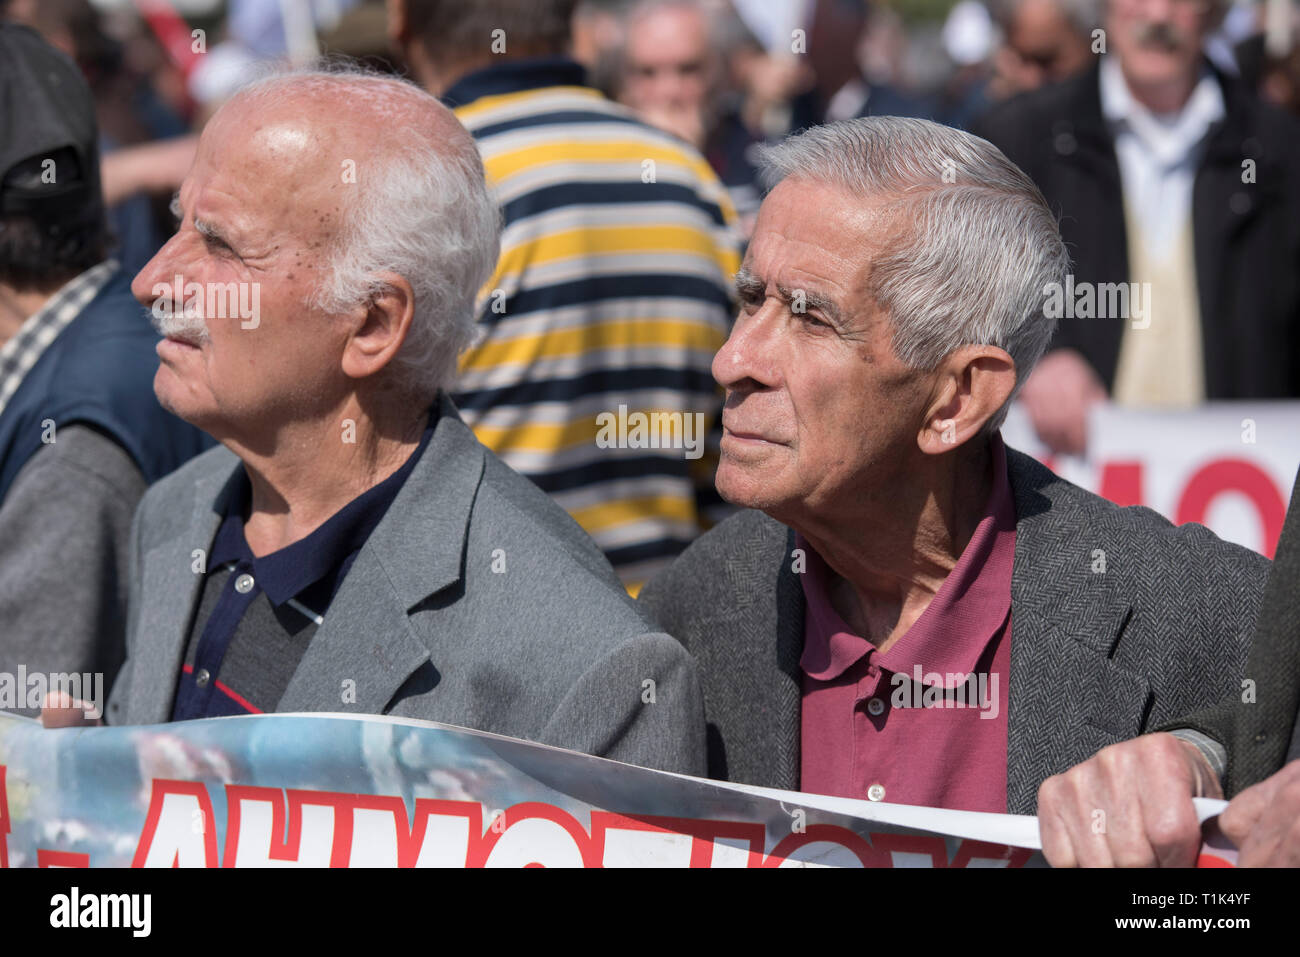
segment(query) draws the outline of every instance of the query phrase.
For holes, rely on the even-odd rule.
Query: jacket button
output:
[[[209,671],[205,669],[199,669],[195,674],[195,682],[198,687],[204,687],[209,683],[211,676]]]
[[[870,801],[876,802],[883,801],[885,794],[885,788],[880,784],[876,783],[871,785],[867,791],[867,796]]]
[[[1062,155],[1071,155],[1077,150],[1077,141],[1074,135],[1069,132],[1061,132],[1056,135],[1053,142],[1055,150]]]

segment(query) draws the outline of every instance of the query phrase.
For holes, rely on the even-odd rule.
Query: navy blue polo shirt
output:
[[[438,414],[435,406],[417,449],[397,471],[347,504],[308,536],[266,556],[254,557],[244,537],[245,516],[250,508],[251,488],[246,472],[240,471],[213,544],[199,604],[191,629],[171,717],[173,721],[274,711],[355,558],[392,503],[430,441]]]

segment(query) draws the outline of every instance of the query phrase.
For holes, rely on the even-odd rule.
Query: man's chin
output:
[[[776,490],[772,481],[773,476],[767,475],[764,470],[743,467],[727,462],[725,456],[718,468],[715,478],[715,487],[721,497],[729,503],[740,507],[766,511],[779,505],[785,499]]]
[[[167,411],[194,426],[204,429],[203,416],[183,380],[164,362],[159,367],[155,375],[154,386],[155,395],[160,405]]]

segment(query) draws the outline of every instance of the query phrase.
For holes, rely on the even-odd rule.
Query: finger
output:
[[[1300,857],[1300,765],[1274,775],[1262,783],[1271,785],[1266,802],[1239,847],[1239,866],[1289,866],[1284,862]]]
[[[40,719],[43,726],[47,728],[61,728],[81,726],[88,723],[84,709],[88,706],[83,702],[73,699],[66,691],[47,692],[41,711]]]
[[[1066,772],[1070,805],[1063,818],[1079,867],[1108,868],[1116,866],[1111,844],[1112,835],[1108,825],[1110,795],[1104,780],[1104,770],[1097,757]]]
[[[1056,775],[1045,780],[1040,787],[1038,795],[1038,816],[1042,854],[1052,868],[1077,868],[1079,864],[1063,815],[1070,805],[1066,797],[1066,786],[1061,775]]]
[[[1144,775],[1147,770],[1147,755],[1151,750],[1151,741],[1139,740],[1126,745],[1103,749],[1095,758],[1094,808],[1090,811],[1092,828],[1099,841],[1104,838],[1112,866],[1129,868],[1157,866],[1158,856],[1148,836],[1149,821],[1141,795],[1146,788]]]
[[[1136,797],[1141,804],[1144,821],[1144,833],[1153,850],[1157,865],[1163,867],[1193,867],[1202,843],[1201,826],[1192,798],[1197,791],[1197,777],[1203,770],[1196,764],[1204,760],[1194,746],[1166,735],[1153,736],[1142,760],[1150,773],[1150,785],[1136,790]],[[1209,774],[1213,771],[1206,765],[1204,773]]]
[[[1078,406],[1072,412],[1069,430],[1070,453],[1081,457],[1086,450],[1087,440],[1087,416],[1086,411],[1082,406]]]
[[[1278,782],[1271,777],[1242,791],[1233,799],[1219,816],[1218,821],[1221,831],[1241,851],[1255,825],[1271,801]]]
[[[1145,824],[1144,831],[1153,853],[1156,866],[1185,868],[1194,866],[1202,843],[1202,833],[1199,819],[1190,796],[1184,793],[1151,791],[1142,799]]]

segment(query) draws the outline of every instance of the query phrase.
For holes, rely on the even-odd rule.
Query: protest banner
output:
[[[1007,444],[1040,459],[1065,479],[1122,505],[1146,505],[1176,524],[1199,522],[1223,538],[1273,557],[1300,459],[1300,402],[1211,402],[1195,410],[1166,412],[1129,410],[1104,403],[1094,407],[1089,418],[1089,447],[1086,459],[1051,455],[1036,439],[1025,410],[1014,405],[1001,432]]]
[[[379,716],[309,714],[240,716],[140,727],[47,730],[27,719],[0,715],[0,867],[275,867],[279,866],[610,867],[1042,867],[1036,818],[885,804],[755,788],[649,770],[505,737],[425,722]],[[1202,849],[1201,865],[1228,866],[1235,859],[1230,847],[1222,844]],[[1223,802],[1202,802],[1202,821],[1216,813]]]

